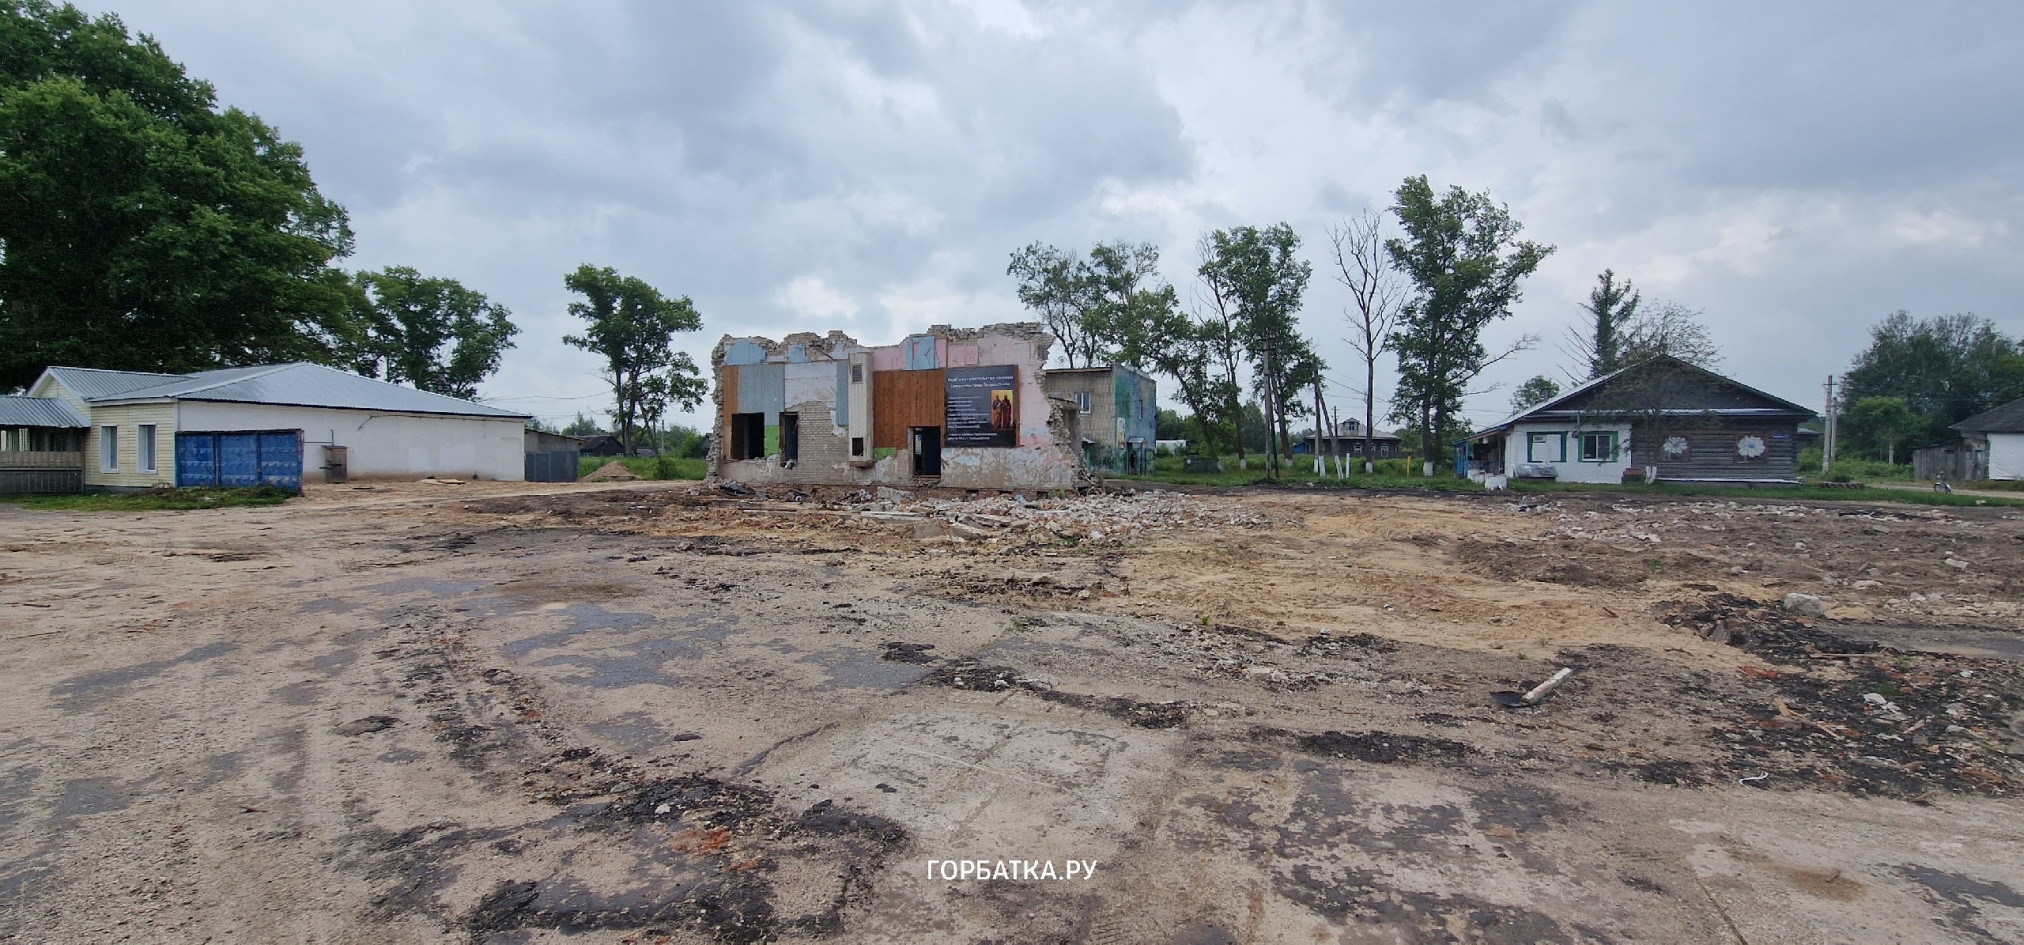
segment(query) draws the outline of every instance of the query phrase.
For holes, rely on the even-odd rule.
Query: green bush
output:
[[[1879,461],[1841,458],[1836,460],[1831,471],[1831,477],[1836,481],[1908,481],[1913,479],[1913,467],[1909,464],[1895,464]],[[1822,449],[1818,447],[1809,447],[1799,452],[1797,460],[1798,473],[1802,476],[1817,477],[1821,472]]]
[[[1377,459],[1374,464],[1375,474],[1381,477],[1401,477],[1416,476],[1418,471],[1412,468],[1413,464],[1408,460],[1403,458]],[[1361,472],[1361,462],[1354,465],[1353,471]]]

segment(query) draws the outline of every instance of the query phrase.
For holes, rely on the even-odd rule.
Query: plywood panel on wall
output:
[[[728,431],[730,417],[738,412],[738,396],[740,367],[726,364],[720,368],[719,392],[721,397],[721,416],[718,426],[720,430]]]
[[[919,426],[943,426],[945,409],[944,369],[873,371],[873,447],[903,449],[908,447],[909,428]]]

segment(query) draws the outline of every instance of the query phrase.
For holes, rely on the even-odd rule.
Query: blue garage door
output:
[[[301,492],[302,456],[302,436],[300,431],[245,431],[241,432],[181,432],[176,435],[176,477],[178,486],[187,487],[201,486],[243,488],[261,485],[270,485],[296,492]]]

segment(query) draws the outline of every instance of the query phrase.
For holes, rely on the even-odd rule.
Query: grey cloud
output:
[[[568,328],[560,276],[582,261],[610,264],[698,300],[710,332],[806,329],[781,294],[805,277],[858,307],[853,331],[897,335],[922,318],[959,323],[1014,310],[1005,254],[1034,238],[1076,246],[1107,238],[1156,239],[1185,295],[1196,235],[1211,226],[1291,220],[1318,267],[1326,258],[1325,228],[1416,172],[1508,200],[1531,237],[1561,245],[1502,332],[1556,335],[1598,269],[1608,264],[1658,295],[1706,310],[1743,377],[1808,377],[1844,367],[1870,321],[1893,309],[1981,312],[2018,331],[2024,94],[2024,15],[2000,5],[1671,5],[1488,2],[1442,6],[1320,2],[1028,4],[1038,38],[991,27],[954,3],[519,4],[223,5],[185,0],[95,0],[109,3],[221,92],[305,144],[320,185],[354,210],[362,267],[402,262],[462,279],[513,308],[525,331],[492,393],[584,393],[594,366],[554,340]],[[1339,298],[1318,272],[1307,327],[1339,361]],[[972,308],[928,316],[881,299],[916,292]],[[1555,369],[1551,346],[1510,365],[1508,382]],[[1155,41],[1177,34],[1218,59],[1176,56]],[[1505,394],[1475,404],[1494,413]]]

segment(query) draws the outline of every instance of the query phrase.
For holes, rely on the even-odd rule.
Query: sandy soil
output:
[[[1439,497],[1263,492],[1018,501],[1003,497],[745,493],[645,482],[605,487],[414,483],[320,488],[281,507],[150,514],[31,513],[0,505],[0,912],[0,939],[28,942],[685,942],[762,940],[1180,942],[2024,942],[2024,566],[2024,518],[2014,509],[1583,498]],[[1565,665],[1575,676],[1540,707],[1497,709],[1492,691],[1524,689]],[[944,876],[945,860],[1007,862],[1004,877]],[[1793,592],[1819,597],[1821,617],[1781,606]]]

